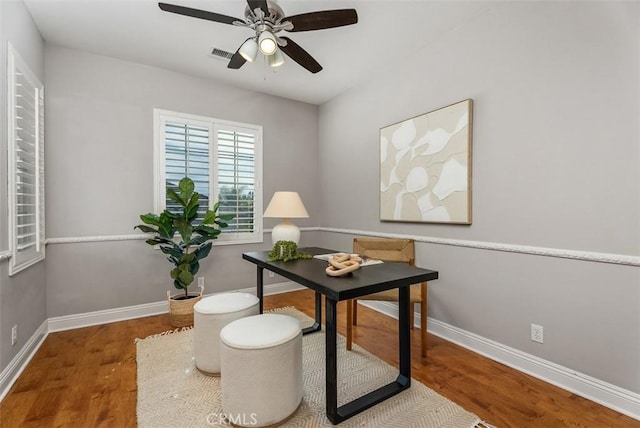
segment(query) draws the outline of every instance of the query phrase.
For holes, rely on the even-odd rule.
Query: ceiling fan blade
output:
[[[238,69],[244,65],[246,61],[246,60],[239,52],[242,47],[242,45],[240,45],[240,46],[233,56],[231,58],[227,66],[227,68],[234,69]]]
[[[325,29],[355,24],[358,22],[358,17],[355,9],[342,9],[338,10],[330,10],[307,13],[283,18],[283,21],[290,21],[293,25],[293,29],[288,31],[292,32],[307,31]]]
[[[269,16],[269,11],[268,7],[267,2],[266,0],[247,0],[249,7],[252,11],[256,9],[257,8],[259,8],[264,12],[265,16]]]
[[[244,65],[246,61],[237,51],[232,57],[227,66],[227,68],[234,69],[238,69]]]
[[[281,46],[280,49],[291,58],[300,65],[309,71],[315,74],[322,70],[322,66],[308,53],[302,48],[290,39],[287,37],[279,37],[287,42],[286,46]]]
[[[168,12],[201,19],[233,25],[234,22],[244,22],[244,20],[212,12],[176,5],[159,2],[158,4],[161,10]]]

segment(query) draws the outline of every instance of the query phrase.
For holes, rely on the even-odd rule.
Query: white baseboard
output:
[[[2,401],[20,375],[24,370],[28,363],[44,341],[48,334],[47,328],[48,322],[45,320],[21,349],[0,374],[0,402]]]
[[[48,332],[55,332],[91,326],[161,314],[168,312],[168,304],[166,300],[157,302],[113,309],[49,318],[48,327]],[[293,282],[284,282],[264,286],[264,295],[272,295],[306,288]],[[245,292],[255,294],[256,290],[256,286],[232,291]],[[214,294],[214,293],[204,295],[206,296]]]
[[[463,347],[513,368],[576,394],[640,421],[640,394],[619,387],[587,375],[491,340],[432,318],[428,318],[428,332]],[[371,302],[359,301],[363,305],[394,318],[398,319],[398,309],[396,305],[388,302]],[[414,322],[416,327],[420,327],[420,313],[416,312]]]
[[[292,291],[308,289],[307,287],[301,285],[290,281],[285,282],[267,285],[264,286],[264,295],[273,295],[280,294]],[[255,286],[247,288],[238,290],[235,291],[250,293],[255,294],[256,290]]]
[[[48,323],[49,332],[56,332],[86,327],[103,324],[161,314],[168,312],[168,306],[167,301],[157,302],[120,308],[111,309],[49,318]]]

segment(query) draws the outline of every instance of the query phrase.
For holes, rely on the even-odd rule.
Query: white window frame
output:
[[[7,77],[8,119],[7,123],[8,135],[8,210],[9,243],[11,256],[9,262],[9,275],[11,276],[45,259],[45,221],[44,196],[44,86],[30,69],[12,45],[8,42],[7,57]],[[35,103],[33,113],[37,132],[34,136],[34,172],[35,180],[34,189],[35,211],[35,241],[33,246],[24,252],[19,246],[18,217],[18,187],[19,181],[17,159],[19,155],[18,132],[18,118],[17,109],[19,105],[16,101],[16,74],[21,74],[33,90]]]
[[[254,232],[238,233],[222,233],[213,241],[214,245],[257,243],[263,243],[263,197],[262,182],[263,158],[262,141],[263,135],[262,126],[251,124],[236,122],[160,109],[154,109],[154,165],[154,212],[159,213],[165,209],[166,205],[165,131],[165,123],[169,121],[184,123],[195,126],[204,127],[209,130],[210,143],[209,158],[209,209],[211,209],[218,200],[217,155],[217,145],[216,141],[218,129],[248,131],[256,134],[255,149],[255,178],[254,201]]]

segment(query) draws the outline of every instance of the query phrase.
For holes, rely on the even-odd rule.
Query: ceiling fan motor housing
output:
[[[256,15],[255,11],[256,9],[260,10],[259,14],[264,14],[264,21],[272,25],[277,22],[284,17],[284,12],[276,2],[272,0],[265,0],[270,14],[265,14],[259,7],[252,10],[250,6],[245,7],[245,19],[250,22],[255,22],[260,21],[259,15]]]

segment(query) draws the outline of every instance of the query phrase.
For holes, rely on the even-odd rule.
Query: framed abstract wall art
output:
[[[458,224],[472,224],[472,189],[471,184],[472,124],[473,100],[468,99],[380,129],[380,220],[385,221],[418,222]]]

